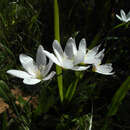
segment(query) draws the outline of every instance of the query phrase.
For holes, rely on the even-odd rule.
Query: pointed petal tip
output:
[[[53,43],[53,44],[57,44],[58,43],[59,45],[59,41],[58,40],[54,40]]]
[[[73,38],[72,37],[68,38],[73,40]]]
[[[75,42],[74,38],[72,37],[70,37],[67,42],[71,42],[69,41]]]
[[[19,59],[20,59],[24,56],[26,55],[22,53],[19,55]]]
[[[44,47],[40,44],[38,47],[38,49],[44,50]]]
[[[122,8],[120,11],[121,14],[123,12],[124,14],[124,10]]]
[[[101,46],[102,44],[101,42],[99,45],[98,43],[95,47]]]
[[[84,38],[80,39],[86,42],[86,39]]]

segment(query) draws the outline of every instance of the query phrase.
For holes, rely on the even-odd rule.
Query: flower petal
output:
[[[43,81],[45,81],[53,78],[56,73],[55,71],[52,71],[48,76],[43,79]]]
[[[17,77],[20,78],[24,79],[25,78],[30,78],[32,76],[27,73],[28,72],[17,70],[8,70],[7,73]]]
[[[88,51],[84,58],[84,63],[87,64],[101,64],[101,60],[103,59],[104,55],[104,53],[105,49],[104,49],[98,53],[99,48],[101,45],[102,44],[99,45]]]
[[[39,45],[36,56],[36,62],[38,66],[42,65],[45,66],[46,64],[46,56],[43,52],[44,48],[40,45]]]
[[[53,64],[53,62],[50,58],[49,60],[49,63],[46,65],[45,70],[44,70],[41,72],[43,76],[46,76],[50,70]]]
[[[123,20],[123,21],[127,21],[127,18],[125,13],[121,8],[120,14],[121,12],[121,16]]]
[[[38,69],[32,58],[24,54],[20,54],[19,58],[22,65],[25,70],[32,75],[35,76],[35,71],[36,73]]]
[[[104,57],[104,53],[105,49],[104,49],[98,53],[95,57],[95,58],[94,64],[98,64],[97,65],[101,64],[102,60]]]
[[[127,21],[130,21],[130,11],[129,11],[126,17],[127,17]]]
[[[100,64],[101,63],[101,59],[97,58],[96,57],[96,56],[87,55],[89,56],[85,55],[84,60],[84,62],[82,63],[89,64]]]
[[[56,64],[60,66],[61,66],[61,64],[58,60],[54,55],[54,54],[51,53],[45,50],[43,50],[44,54],[49,58]]]
[[[77,54],[77,47],[76,49],[75,41],[71,38],[69,38],[66,44],[64,54],[70,58],[71,60],[76,52]]]
[[[113,70],[112,65],[111,63],[110,63],[102,65],[92,66],[96,68],[94,69],[95,71],[96,72],[107,75],[113,75],[115,73],[111,71]]]
[[[75,41],[75,39],[71,38],[72,39],[73,39],[72,45],[73,47],[73,55],[77,55],[77,49]]]
[[[91,67],[89,66],[76,66],[72,68],[72,70],[79,71],[83,71],[88,69],[89,68]]]
[[[61,63],[62,63],[62,59],[64,55],[63,51],[60,44],[57,40],[54,40],[53,44],[53,48],[54,52],[57,57],[57,58],[60,62]]]
[[[73,66],[73,60],[69,59],[66,57],[63,58],[63,63],[62,67],[66,69],[71,69]]]
[[[105,49],[103,49],[103,50],[99,52],[96,56],[96,58],[100,58],[102,60],[104,56],[104,53]]]
[[[117,13],[116,16],[119,20],[123,21],[123,20]]]
[[[42,80],[30,78],[25,78],[23,81],[24,84],[30,85],[34,85],[40,82]]]
[[[87,55],[89,55],[93,56],[97,54],[99,49],[101,45],[100,43],[98,46],[96,46],[90,50],[88,50]]]
[[[83,55],[87,54],[86,53],[86,40],[83,38],[80,42],[79,46],[79,50],[82,54]]]
[[[84,61],[85,53],[86,55],[86,43],[85,39],[83,39],[80,41],[79,48],[79,49],[76,56],[74,58],[74,65],[81,63]]]

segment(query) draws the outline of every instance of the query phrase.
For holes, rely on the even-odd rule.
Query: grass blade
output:
[[[109,117],[110,117],[116,114],[118,110],[120,105],[125,97],[127,93],[130,88],[130,76],[128,76],[128,77],[121,86],[116,92],[112,99],[112,101],[108,112],[107,115],[105,122],[105,124],[103,128],[100,130],[107,130],[107,128],[110,122],[109,121]]]

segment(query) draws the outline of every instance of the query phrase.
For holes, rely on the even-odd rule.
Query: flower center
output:
[[[36,78],[42,80],[43,79],[43,75],[42,77],[41,73],[39,69],[36,73]]]

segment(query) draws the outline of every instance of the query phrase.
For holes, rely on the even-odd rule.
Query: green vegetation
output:
[[[128,6],[130,1],[118,0],[68,0],[14,0],[0,0],[0,130],[50,130],[48,129],[57,130],[130,130],[130,92],[129,94],[130,86],[130,58],[129,54],[130,46],[129,28],[130,22],[125,23],[119,20],[116,16],[116,14],[120,15],[120,9],[124,10],[126,14],[130,11]],[[23,53],[35,58],[37,49],[40,44],[47,50],[52,53],[52,44],[55,39],[59,41],[63,48],[70,37],[74,37],[77,44],[83,38],[85,38],[89,49],[101,44],[100,50],[105,49],[105,56],[102,63],[112,63],[115,74],[113,75],[104,75],[97,73],[91,71],[91,68],[85,71],[80,72],[64,69],[54,64],[51,70],[55,70],[57,73],[52,80],[48,80],[32,86],[24,84],[21,79],[15,77],[7,74],[6,71],[12,69],[23,70],[19,60],[19,55]]]

